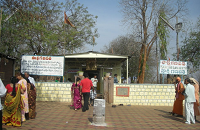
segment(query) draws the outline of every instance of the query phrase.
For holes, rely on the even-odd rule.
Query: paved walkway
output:
[[[81,110],[75,111],[69,108],[69,104],[61,102],[37,102],[37,114],[36,119],[32,119],[27,121],[23,123],[21,127],[15,127],[3,125],[3,130],[15,130],[19,129],[28,130],[66,130],[64,129],[71,130],[96,130],[100,129],[117,130],[128,130],[153,129],[157,130],[162,129],[168,130],[177,129],[185,130],[192,129],[200,129],[200,117],[197,117],[197,121],[196,124],[190,124],[190,125],[183,123],[185,122],[184,118],[172,116],[168,112],[172,110],[172,107],[148,106],[118,106],[114,108],[110,105],[106,105],[106,122],[107,126],[96,126],[90,125],[93,117],[93,106],[86,112],[82,112]]]

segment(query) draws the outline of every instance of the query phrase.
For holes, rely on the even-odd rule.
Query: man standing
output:
[[[125,83],[126,85],[127,81],[127,77],[125,77],[123,81],[123,83]],[[129,77],[128,79],[128,84],[132,83],[131,82],[131,79]]]
[[[195,124],[194,111],[194,102],[196,102],[195,95],[195,90],[194,86],[190,84],[190,79],[188,78],[186,78],[184,82],[185,85],[186,83],[186,88],[184,93],[185,97],[185,106],[186,122],[184,123],[189,124],[190,124],[190,120],[191,122],[191,123]]]
[[[33,77],[30,77],[28,72],[25,72],[24,74],[26,78],[28,78],[31,84],[32,83],[35,87],[35,81]]]
[[[6,93],[7,90],[1,80],[1,77],[0,79],[0,130],[2,130],[2,110],[1,97],[4,97]]]
[[[118,83],[117,74],[114,74],[114,83]]]
[[[83,109],[82,107],[82,112],[86,112],[84,111],[89,110],[88,102],[90,94],[90,92],[91,86],[94,92],[94,88],[92,82],[88,77],[88,75],[86,72],[84,75],[85,78],[82,80],[81,79],[80,88],[80,96],[82,92],[83,95],[84,103]]]
[[[181,78],[179,77],[176,78],[176,83],[174,83],[175,87],[175,91],[176,95],[175,96],[176,100],[174,102],[173,108],[172,115],[177,114],[178,117],[183,117],[183,105],[184,95],[181,93],[184,91],[184,87],[182,83],[181,82]]]
[[[97,84],[98,80],[96,75],[95,74],[93,78],[91,78],[92,83],[94,87],[94,90],[97,91]]]
[[[200,115],[199,102],[199,84],[197,80],[193,78],[189,78],[191,82],[189,83],[192,84],[194,86],[195,90],[195,94],[196,102],[194,104],[194,110],[195,122],[196,120],[196,116],[199,116]]]

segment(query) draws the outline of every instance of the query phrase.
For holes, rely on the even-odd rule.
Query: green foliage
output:
[[[133,35],[128,35],[124,36],[119,36],[111,42],[110,43],[108,46],[104,46],[104,48],[103,52],[106,53],[112,53],[118,55],[127,55],[131,57],[128,60],[128,69],[129,74],[128,74],[130,77],[137,76],[138,69],[139,55],[138,56],[140,46],[141,46],[140,44],[136,42]],[[121,70],[122,76],[126,76],[127,70],[127,63],[126,61],[122,63],[121,68],[122,66],[122,72]]]
[[[194,30],[190,32],[189,36],[185,38],[183,42],[184,44],[181,48],[180,59],[183,61],[187,61],[191,62],[194,68],[195,69],[199,69],[200,63],[200,35],[200,17],[197,23],[197,25]]]
[[[54,0],[42,0],[38,1],[26,0],[13,0],[13,3],[6,0],[1,0],[0,4],[3,8],[2,27],[1,40],[0,47],[1,45],[0,51],[7,54],[19,57],[23,54],[27,54],[32,55],[36,53],[39,55],[59,55],[64,53],[70,53],[71,50],[75,50],[82,47],[86,44],[97,44],[93,42],[93,36],[98,38],[98,33],[95,27],[97,17],[92,15],[88,13],[87,9],[76,1],[78,0],[68,1],[64,4]],[[64,24],[64,14],[63,10],[66,8],[66,13],[71,22],[77,27],[74,28],[67,24]],[[17,7],[18,11],[13,14],[6,22],[3,22]]]
[[[158,34],[159,38],[160,50],[161,59],[165,60],[167,59],[166,54],[167,56],[167,46],[168,44],[167,39],[169,36],[169,32],[166,27],[166,25],[162,19],[160,18],[159,17],[158,28]],[[160,16],[165,19],[166,19],[166,16],[164,11],[160,11]]]
[[[87,8],[88,7],[85,7],[79,3],[77,3],[77,0],[71,0],[73,1],[68,0],[67,1],[64,5],[65,5],[64,7],[67,14],[72,14],[68,16],[70,20],[74,25],[77,28],[75,29],[70,27],[70,25],[66,25],[67,30],[69,30],[65,33],[67,33],[67,37],[65,37],[67,44],[68,49],[71,50],[74,48],[80,48],[84,46],[85,44],[96,45],[96,43],[93,43],[93,36],[96,37],[100,36],[99,35],[97,31],[97,28],[95,28],[97,16],[93,16],[93,15],[88,13]]]

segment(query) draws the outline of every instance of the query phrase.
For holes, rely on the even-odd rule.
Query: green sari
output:
[[[16,96],[15,97],[11,96],[8,92],[5,99],[3,111],[1,112],[3,112],[3,116],[2,123],[5,123],[7,125],[17,126],[21,126],[21,109],[23,109],[24,105],[23,107],[23,102],[22,102],[23,100],[21,98],[21,89],[20,91],[21,87],[19,83],[18,88],[16,94]]]

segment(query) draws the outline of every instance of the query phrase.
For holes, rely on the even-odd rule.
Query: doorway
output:
[[[93,78],[94,76],[95,75],[96,75],[98,80],[97,87],[97,93],[100,93],[100,70],[99,69],[95,70],[87,70],[83,69],[84,73],[87,73],[89,77],[89,79]]]

